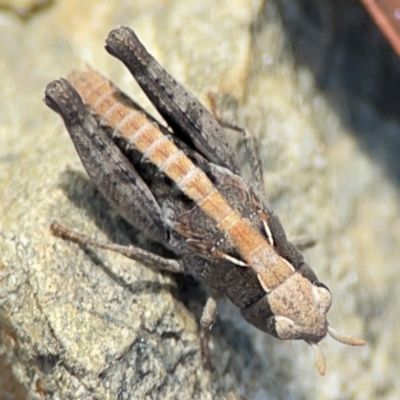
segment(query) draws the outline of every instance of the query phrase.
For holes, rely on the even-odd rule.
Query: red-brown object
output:
[[[364,5],[373,18],[375,22],[391,44],[396,53],[400,56],[400,0],[361,0]]]

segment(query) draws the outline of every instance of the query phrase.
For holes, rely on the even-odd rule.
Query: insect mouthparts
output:
[[[335,340],[346,345],[355,346],[363,346],[367,343],[362,339],[352,336],[341,334],[335,330],[332,326],[328,325],[328,329],[327,330],[329,335]],[[315,342],[307,341],[307,342],[312,348],[315,354],[316,364],[318,371],[322,376],[325,375],[326,369],[326,364],[324,354],[319,344]]]
[[[263,174],[256,139],[247,129],[222,120],[208,111],[193,94],[186,89],[165,70],[146,49],[133,30],[127,27],[120,27],[111,31],[106,41],[106,50],[125,65],[163,118],[164,123],[158,122],[105,77],[91,68],[84,71],[75,71],[66,79],[55,80],[46,86],[45,103],[62,118],[86,171],[101,193],[122,217],[148,238],[162,245],[173,254],[170,259],[132,245],[124,246],[92,239],[54,223],[51,228],[52,233],[73,242],[110,250],[163,271],[191,274],[210,286],[214,291],[207,301],[200,321],[203,331],[200,348],[204,356],[208,330],[215,320],[218,295],[224,295],[240,310],[242,315],[250,324],[275,337],[285,340],[304,339],[314,349],[318,370],[322,376],[325,372],[325,359],[318,342],[328,334],[335,340],[348,345],[359,346],[366,344],[363,340],[340,334],[327,323],[326,315],[330,309],[332,298],[329,290],[306,263],[299,249],[288,240],[279,219],[263,196]],[[243,136],[254,182],[247,182],[240,174],[239,162],[232,148],[223,128],[239,131]]]
[[[318,371],[319,372],[321,376],[325,375],[326,369],[326,365],[324,353],[318,343],[312,342],[307,342],[312,348],[315,354],[316,364]]]
[[[335,340],[346,345],[355,346],[363,346],[367,343],[362,339],[352,336],[341,334],[335,330],[332,326],[328,325],[328,332],[331,337]]]

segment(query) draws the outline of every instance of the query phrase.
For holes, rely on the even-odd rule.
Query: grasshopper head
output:
[[[366,344],[363,340],[350,336],[341,335],[328,324],[327,315],[331,305],[332,299],[330,291],[325,285],[318,281],[308,266],[305,264],[281,284],[269,292],[261,299],[246,309],[242,310],[242,315],[251,323],[260,329],[282,340],[304,340],[312,347],[316,355],[317,368],[322,376],[325,372],[325,360],[321,349],[318,344],[328,333],[334,339],[347,345],[360,346]]]

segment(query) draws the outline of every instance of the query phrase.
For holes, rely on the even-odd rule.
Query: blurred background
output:
[[[134,1],[80,0],[0,1],[0,330],[0,399],[121,398],[368,399],[399,399],[400,346],[398,341],[400,292],[400,136],[399,113],[400,62],[396,47],[374,23],[383,15],[370,14],[359,0],[138,0]],[[113,213],[87,178],[60,119],[42,104],[45,84],[87,64],[103,72],[152,113],[151,106],[122,66],[102,49],[108,32],[117,25],[131,25],[149,50],[166,69],[207,104],[208,92],[216,92],[224,116],[250,128],[259,139],[264,166],[266,191],[289,236],[309,235],[319,242],[304,256],[335,298],[329,315],[331,324],[339,331],[367,339],[366,348],[348,348],[328,338],[321,343],[328,363],[325,377],[318,376],[311,349],[304,343],[278,341],[247,325],[229,302],[223,301],[219,308],[220,317],[211,334],[211,369],[202,368],[197,330],[204,289],[192,280],[165,276],[108,253],[95,250],[90,253],[52,237],[47,230],[52,219],[88,234],[126,243],[132,234],[129,227]],[[129,290],[113,281],[103,265],[130,276]],[[238,135],[228,132],[234,147],[249,177],[243,145]],[[398,15],[397,2],[376,1],[377,9]],[[104,327],[123,325],[126,331],[109,333]],[[145,359],[138,356],[151,348],[156,349]],[[101,322],[86,318],[101,315]],[[105,309],[107,303],[113,303],[113,310]],[[390,18],[396,32],[396,18]]]

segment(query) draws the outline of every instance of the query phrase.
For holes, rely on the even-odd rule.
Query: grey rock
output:
[[[400,228],[398,162],[400,130],[398,120],[387,117],[390,104],[378,101],[387,89],[382,84],[386,76],[396,76],[395,63],[358,3],[322,1],[307,8],[301,0],[224,2],[176,0],[166,2],[144,0],[133,2],[57,2],[24,24],[7,14],[0,21],[0,105],[0,320],[4,369],[11,363],[13,374],[29,399],[143,399],[238,399],[336,399],[395,398],[400,390],[397,376],[400,354],[397,335],[400,325],[398,314]],[[102,49],[107,32],[118,24],[131,26],[162,65],[207,104],[207,92],[216,92],[225,116],[249,127],[259,138],[268,197],[290,235],[311,235],[318,240],[317,246],[306,253],[306,260],[335,296],[329,320],[340,331],[367,338],[366,348],[347,348],[328,339],[322,343],[327,360],[327,376],[318,377],[311,349],[303,343],[283,343],[253,329],[240,318],[239,312],[224,300],[219,308],[220,318],[213,330],[211,370],[202,366],[198,333],[199,299],[189,296],[186,308],[175,278],[105,251],[83,248],[51,236],[48,228],[53,219],[93,237],[127,243],[131,240],[148,245],[144,238],[132,229],[109,207],[88,180],[61,121],[41,103],[45,84],[88,62],[109,77],[152,112],[148,102],[123,68]],[[245,152],[238,134],[228,133],[244,165]],[[9,395],[0,377],[0,398]],[[354,26],[363,31],[355,36]]]

